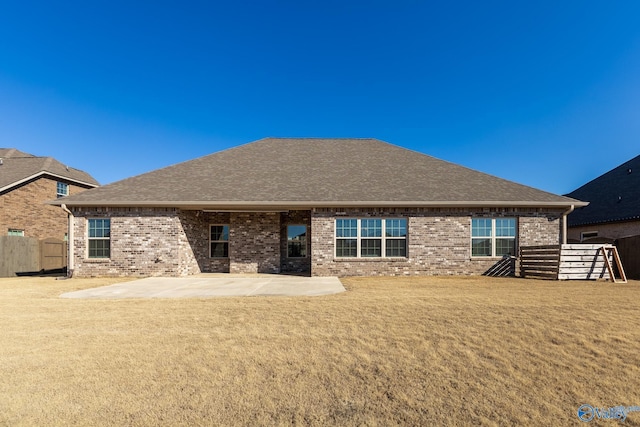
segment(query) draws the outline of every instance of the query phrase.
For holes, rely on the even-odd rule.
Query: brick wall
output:
[[[99,276],[181,276],[203,272],[264,273],[278,273],[280,269],[280,213],[209,213],[198,211],[183,211],[179,209],[147,208],[86,208],[74,210],[74,273],[76,277]],[[109,259],[89,259],[87,253],[87,221],[91,218],[109,218],[111,222],[111,253]],[[211,258],[209,253],[210,225],[229,225],[229,258]]]
[[[192,257],[193,251],[189,246],[181,248],[181,243],[186,236],[180,220],[177,209],[115,208],[97,208],[75,209],[71,210],[74,214],[74,275],[80,277],[105,276],[178,276],[193,272],[185,263],[185,259]],[[87,251],[87,225],[90,218],[109,218],[111,222],[111,257],[107,259],[89,259]]]
[[[196,211],[179,211],[179,217],[184,231],[184,235],[180,244],[191,248],[191,251],[187,250],[181,251],[183,258],[182,262],[190,267],[187,268],[187,274],[202,272],[229,273],[229,258],[210,258],[210,225],[230,225],[230,213],[215,213]]]
[[[0,235],[6,235],[9,229],[15,229],[24,230],[25,237],[33,237],[39,239],[43,239],[51,237],[62,240],[67,232],[68,228],[67,214],[60,207],[44,204],[48,201],[55,200],[57,196],[57,180],[43,176],[11,190],[0,195]],[[70,195],[76,194],[87,189],[68,182]]]
[[[561,231],[562,211],[550,212],[532,212],[527,215],[520,216],[518,220],[519,230],[519,246],[553,245],[561,243]]]
[[[559,242],[561,211],[543,211],[536,209],[456,209],[416,208],[411,209],[317,209],[312,215],[311,221],[313,230],[311,267],[313,276],[416,275],[421,274],[444,275],[463,275],[482,274],[501,259],[499,258],[471,258],[471,217],[518,217],[518,241],[519,245],[550,244]],[[374,217],[387,218],[402,217],[407,218],[408,228],[407,247],[408,251],[407,258],[376,259],[334,258],[334,233],[335,219],[340,217],[359,218]]]
[[[558,244],[559,240],[561,211],[529,209],[431,209],[423,208],[401,209],[339,209],[318,209],[314,211],[293,211],[285,213],[211,213],[173,209],[117,208],[92,208],[88,209],[74,209],[75,272],[77,276],[182,276],[201,272],[270,273],[293,271],[308,271],[317,276],[335,275],[342,276],[367,275],[407,275],[430,274],[436,275],[481,274],[498,262],[499,258],[471,258],[471,217],[518,217],[518,245]],[[334,224],[337,217],[365,218],[374,217],[386,218],[405,217],[408,223],[407,258],[335,259],[334,254]],[[87,259],[87,218],[111,218],[111,259]],[[308,258],[286,259],[286,228],[287,224],[310,224],[308,231]],[[209,258],[209,228],[211,224],[230,225],[229,259]]]

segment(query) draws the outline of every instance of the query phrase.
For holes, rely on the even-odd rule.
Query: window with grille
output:
[[[335,257],[377,258],[396,257],[407,257],[407,220],[403,218],[368,218],[364,219],[354,218],[338,218],[335,224]]]
[[[110,219],[88,219],[88,258],[110,258]]]
[[[516,218],[472,218],[472,228],[471,247],[472,257],[490,257],[515,256],[516,244]]]
[[[229,225],[210,225],[210,258],[228,258],[229,246]]]

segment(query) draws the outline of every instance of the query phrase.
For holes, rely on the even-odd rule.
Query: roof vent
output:
[[[630,168],[627,169],[627,174],[631,174],[632,173],[632,169]]]
[[[620,203],[622,199],[622,196],[619,196],[617,202]]]
[[[65,165],[66,171],[69,171],[69,166],[67,165]]]
[[[0,165],[3,165],[3,160],[4,159],[0,158]]]

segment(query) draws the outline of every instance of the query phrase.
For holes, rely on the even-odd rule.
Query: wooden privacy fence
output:
[[[63,268],[67,266],[68,247],[67,242],[58,239],[50,238],[39,241],[40,257],[40,270],[55,270]]]
[[[545,245],[543,246],[529,246],[520,248],[520,273],[521,277],[551,279],[557,279],[558,275],[560,258],[560,245]]]
[[[520,273],[521,277],[568,280],[582,280],[611,279],[605,260],[606,255],[610,263],[614,260],[612,251],[602,251],[603,244],[565,244],[561,245],[529,246],[520,248]]]
[[[33,273],[51,271],[64,269],[67,265],[67,242],[52,238],[41,240],[34,238],[18,236],[0,236],[0,277],[11,277],[21,273]]]
[[[626,273],[628,279],[640,279],[640,235],[622,238],[616,240],[616,245]]]

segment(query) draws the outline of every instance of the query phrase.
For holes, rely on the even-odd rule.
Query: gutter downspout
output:
[[[569,209],[562,214],[562,221],[563,225],[562,234],[563,234],[562,239],[562,244],[567,244],[567,216],[575,210],[575,205],[572,204]]]
[[[68,266],[67,277],[70,278],[73,276],[74,266],[74,220],[74,216],[72,212],[67,208],[66,204],[61,204],[62,209],[68,214]]]

